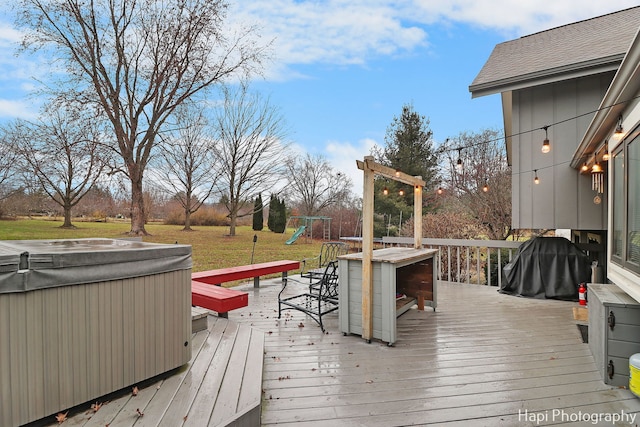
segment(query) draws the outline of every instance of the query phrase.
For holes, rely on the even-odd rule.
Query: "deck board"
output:
[[[327,334],[322,334],[312,322],[296,311],[278,321],[277,314],[265,309],[251,312],[251,324],[267,332],[263,385],[265,395],[263,404],[262,425],[378,425],[382,426],[403,425],[528,425],[518,418],[518,410],[525,408],[532,412],[563,408],[570,410],[640,411],[639,401],[627,390],[608,387],[601,379],[587,344],[583,344],[573,316],[571,302],[527,299],[498,294],[495,289],[481,286],[444,284],[439,290],[438,310],[411,310],[398,319],[398,340],[392,348],[377,340],[369,344],[357,336],[343,336],[338,331],[337,316],[327,316]],[[238,311],[230,318],[237,321],[248,321]],[[263,291],[252,300],[267,299]]]
[[[125,396],[103,406],[86,425],[135,426],[177,425],[194,426],[224,424],[213,408],[216,398],[224,406],[242,405],[249,399],[236,385],[242,376],[257,377],[263,388],[261,421],[263,426],[377,426],[426,425],[454,427],[460,426],[593,425],[590,421],[574,423],[551,418],[554,408],[565,412],[637,414],[636,423],[640,423],[640,401],[626,389],[608,386],[601,379],[588,346],[582,342],[572,311],[577,303],[521,298],[496,293],[496,288],[474,285],[440,284],[437,311],[412,309],[398,319],[398,339],[392,348],[377,340],[368,343],[356,335],[344,336],[338,329],[338,312],[325,316],[326,333],[302,313],[291,311],[277,319],[277,293],[280,289],[280,279],[264,280],[257,290],[251,282],[238,288],[249,293],[249,306],[229,313],[229,321],[210,314],[208,330],[193,335],[193,359],[187,367],[141,391],[137,397]],[[244,370],[236,367],[227,372],[221,361],[225,352],[227,358],[236,357],[251,361]],[[523,418],[524,410],[531,414],[549,414],[547,419],[538,424]],[[77,420],[89,417],[85,412],[70,419],[68,425],[84,425]],[[241,333],[234,333],[234,324],[250,326]],[[145,416],[139,417],[134,413],[138,403]],[[232,353],[231,341],[241,345]]]

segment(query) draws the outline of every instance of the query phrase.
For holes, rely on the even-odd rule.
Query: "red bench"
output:
[[[211,285],[192,280],[192,305],[201,307],[218,312],[219,317],[228,318],[228,311],[239,308],[248,306],[248,293],[228,288],[223,288],[219,286],[211,286]]]
[[[260,276],[278,273],[282,273],[283,281],[287,276],[288,271],[299,269],[300,265],[300,261],[282,260],[241,266],[231,267],[192,273],[192,280],[204,283],[217,285],[226,282],[251,278],[254,278],[254,287],[258,289]]]
[[[259,276],[277,273],[282,273],[283,281],[286,279],[288,271],[298,269],[300,265],[299,261],[283,260],[249,265],[225,268],[192,273],[192,305],[197,306],[218,312],[220,317],[228,318],[228,311],[248,306],[248,293],[228,288],[223,288],[219,285],[226,282],[250,278],[254,278],[254,287],[259,288]]]

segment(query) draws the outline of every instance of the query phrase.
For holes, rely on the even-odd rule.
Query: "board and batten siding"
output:
[[[607,204],[606,194],[601,194],[602,204],[596,205],[593,200],[596,194],[591,187],[591,174],[581,174],[570,166],[570,162],[577,147],[613,77],[613,72],[608,72],[514,91],[512,95],[512,200],[512,224],[514,228],[550,229],[601,230],[606,228],[607,218],[606,208]],[[541,127],[550,125],[548,132],[551,148],[549,153],[541,153],[541,147],[546,134]],[[536,169],[540,181],[537,185],[533,183]]]
[[[36,420],[132,385],[185,364],[191,359],[191,310],[190,269],[118,280],[48,288],[25,292],[0,294],[0,426],[15,426]]]

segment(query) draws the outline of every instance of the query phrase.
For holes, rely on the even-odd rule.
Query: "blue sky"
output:
[[[412,103],[415,110],[429,119],[437,144],[464,131],[479,131],[486,128],[502,128],[502,118],[499,94],[472,100],[468,88],[496,44],[525,35],[637,5],[637,0],[582,0],[577,8],[575,0],[556,0],[550,3],[531,0],[398,0],[230,0],[229,24],[246,23],[257,24],[265,40],[273,40],[273,60],[265,70],[264,80],[256,81],[253,87],[269,96],[285,117],[295,150],[325,155],[335,168],[352,176],[356,194],[361,190],[361,178],[354,161],[368,154],[375,144],[383,145],[385,133],[394,116],[399,115],[403,104]],[[35,79],[46,79],[47,70],[29,58],[15,57],[15,44],[21,36],[13,27],[11,13],[0,4],[0,121],[21,117],[33,117],[37,112],[37,103],[27,97]]]

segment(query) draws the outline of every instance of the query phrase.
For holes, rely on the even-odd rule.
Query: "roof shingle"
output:
[[[536,33],[496,45],[490,56],[468,89],[474,96],[478,96],[510,90],[510,86],[526,84],[527,80],[533,82],[538,79],[561,75],[593,67],[610,66],[619,64],[635,36],[640,24],[640,6],[620,11]]]

